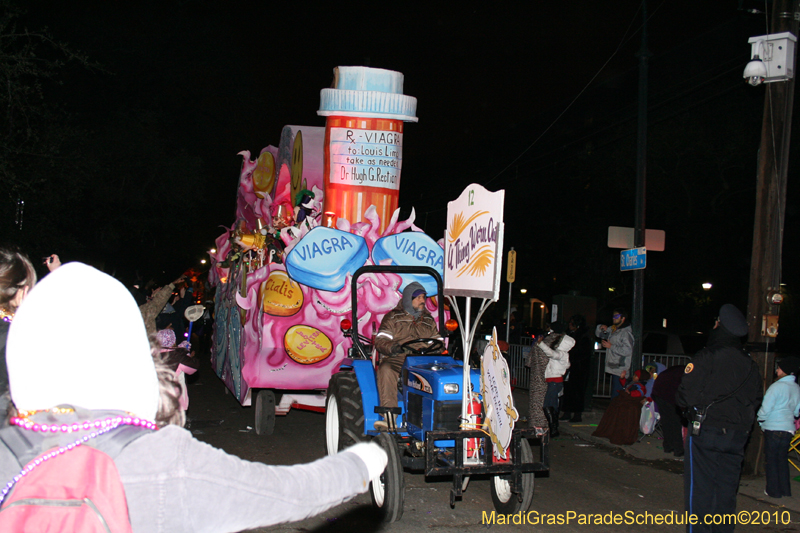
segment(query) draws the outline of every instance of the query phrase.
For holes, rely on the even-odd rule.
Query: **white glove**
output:
[[[366,465],[368,472],[369,479],[374,480],[378,479],[385,469],[388,461],[387,453],[377,444],[373,442],[368,443],[363,442],[354,445],[342,451],[345,452],[351,452],[360,458]]]

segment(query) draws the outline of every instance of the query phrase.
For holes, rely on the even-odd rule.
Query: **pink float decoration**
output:
[[[286,126],[281,137],[281,146],[264,148],[254,161],[248,151],[239,152],[243,157],[236,202],[235,223],[217,239],[208,280],[216,285],[215,322],[212,362],[216,372],[244,406],[251,403],[251,389],[272,389],[285,392],[326,389],[331,376],[343,362],[352,342],[341,333],[340,322],[351,314],[351,274],[360,266],[373,264],[372,251],[376,242],[383,237],[407,231],[422,232],[414,223],[414,211],[407,220],[398,220],[399,209],[394,210],[388,220],[382,221],[375,207],[369,205],[360,221],[353,223],[346,218],[336,217],[334,229],[324,224],[323,201],[323,142],[326,128]],[[336,291],[315,289],[292,277],[286,266],[288,254],[297,247],[292,259],[314,256],[313,239],[342,233],[355,235],[353,242],[365,243],[369,253],[359,257],[357,266],[351,256],[342,262],[344,285]],[[369,338],[374,336],[384,315],[396,306],[400,299],[401,277],[393,274],[370,274],[360,277],[358,289],[359,307],[358,327],[361,334]],[[305,209],[302,217],[294,216],[294,225],[284,225],[289,217],[274,219],[276,205],[287,205],[294,210]],[[438,320],[436,306],[429,301],[429,309]],[[264,154],[270,154],[276,162],[273,166]],[[304,271],[292,262],[296,272]],[[321,248],[331,243],[319,242]]]

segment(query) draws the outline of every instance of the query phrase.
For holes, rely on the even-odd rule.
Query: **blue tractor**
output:
[[[514,428],[507,460],[499,460],[494,456],[492,439],[483,431],[462,418],[463,362],[450,356],[437,339],[417,339],[404,345],[407,355],[398,384],[398,410],[380,407],[375,370],[377,352],[372,348],[372,340],[358,334],[357,287],[359,275],[376,272],[433,276],[438,286],[439,330],[445,336],[443,284],[439,273],[429,267],[389,266],[365,266],[356,271],[352,279],[352,321],[344,320],[342,327],[353,343],[339,370],[330,378],[326,402],[326,445],[328,453],[332,454],[360,441],[375,439],[389,455],[388,465],[378,481],[372,481],[370,488],[373,503],[384,521],[393,522],[402,518],[404,502],[404,471],[420,472],[427,476],[451,476],[453,482],[450,494],[450,505],[454,506],[472,475],[489,475],[492,500],[497,511],[504,514],[528,510],[533,497],[535,472],[549,471],[549,433],[542,428]],[[374,424],[381,414],[398,414],[397,425],[391,423],[388,431],[374,430]],[[473,367],[470,371],[470,394],[481,392],[480,370]],[[529,440],[538,445],[539,457],[535,462]]]

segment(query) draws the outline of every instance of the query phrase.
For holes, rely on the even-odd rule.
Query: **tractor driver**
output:
[[[385,315],[375,339],[375,346],[382,356],[377,372],[377,383],[380,399],[380,405],[384,407],[398,407],[397,394],[397,378],[407,355],[401,345],[417,338],[443,340],[432,316],[425,306],[426,291],[419,282],[411,282],[403,291],[402,299],[394,309]],[[375,429],[388,428],[386,420],[379,420],[375,422]]]

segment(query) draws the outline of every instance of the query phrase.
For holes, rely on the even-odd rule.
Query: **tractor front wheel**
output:
[[[328,388],[326,402],[326,424],[325,429],[327,454],[332,455],[364,439],[364,419],[361,392],[355,373],[349,372],[340,372],[332,376]]]
[[[378,480],[372,480],[370,488],[373,504],[377,510],[382,521],[387,522],[396,522],[402,517],[404,505],[404,474],[400,456],[400,451],[394,437],[388,433],[380,433],[375,441],[387,452],[388,460],[386,468]]]
[[[511,491],[511,485],[508,479],[510,476],[497,475],[492,477],[490,481],[492,501],[497,512],[501,514],[513,514],[519,512],[526,512],[530,506],[533,498],[535,478],[533,472],[522,474],[522,480],[519,495]],[[522,439],[521,444],[521,448],[520,459],[522,463],[533,463],[533,456],[531,448],[527,440]]]

